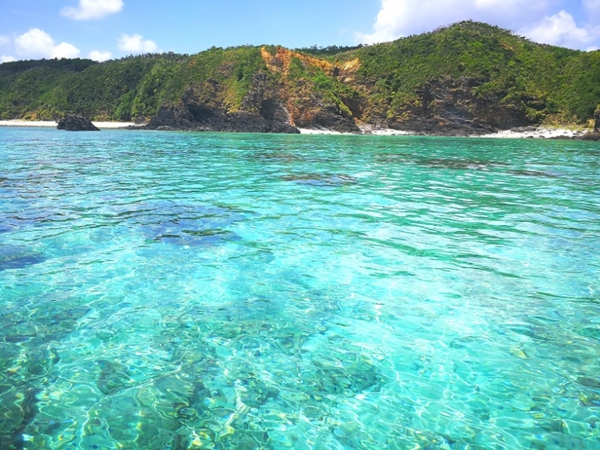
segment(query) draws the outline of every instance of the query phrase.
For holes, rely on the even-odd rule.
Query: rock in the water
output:
[[[57,129],[71,131],[100,131],[90,120],[84,117],[78,115],[70,114],[66,114],[63,118],[59,120],[58,124]]]
[[[588,133],[587,133],[583,135],[576,140],[591,141],[600,141],[600,131],[596,131]]]
[[[594,118],[595,122],[594,129],[595,132],[600,133],[600,104],[594,113]]]

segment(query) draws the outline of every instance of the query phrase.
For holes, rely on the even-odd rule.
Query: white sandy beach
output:
[[[548,138],[582,136],[585,131],[562,128],[541,127],[537,128],[532,128],[525,131],[501,130],[500,132],[471,137],[486,138]],[[57,124],[55,121],[37,121],[15,120],[0,120],[0,126],[13,127],[35,127],[56,128]],[[373,126],[365,125],[359,127],[363,135],[386,136],[390,136],[413,135],[414,133],[398,130],[382,128],[377,128]],[[342,133],[337,131],[324,128],[311,128],[313,129],[299,128],[301,134],[312,135],[353,135],[353,133]],[[93,124],[100,129],[115,129],[124,128],[132,126],[143,126],[132,122],[106,122],[94,121]]]
[[[492,133],[484,135],[478,136],[484,138],[508,138],[512,139],[517,138],[546,138],[569,137],[580,136],[586,133],[581,130],[575,130],[560,128],[540,127],[531,130],[525,131],[502,130],[496,133]]]
[[[575,130],[563,128],[545,127],[531,127],[525,131],[503,130],[496,133],[492,133],[481,135],[473,135],[468,137],[485,138],[501,138],[505,139],[532,138],[539,138],[537,139],[564,137],[568,138],[585,134],[584,130]],[[372,126],[365,125],[359,127],[363,135],[388,136],[416,135],[416,133],[398,130],[372,127]],[[308,129],[300,128],[301,134],[324,135],[351,135],[354,133],[342,133],[324,128],[316,129]]]
[[[297,128],[299,129],[301,134],[318,135],[334,135],[351,134],[349,133],[343,133],[332,130],[326,129],[313,129]]]
[[[395,136],[398,135],[408,135],[415,134],[409,132],[391,129],[383,128],[376,128],[372,126],[366,125],[358,126],[363,135]],[[354,133],[343,133],[325,128],[313,128],[311,129],[299,128],[301,134],[326,135],[354,135]]]
[[[56,128],[58,122],[52,121],[36,121],[14,120],[0,120],[0,126],[19,127],[35,127]],[[136,126],[136,124],[132,122],[98,122],[94,121],[93,124],[97,127],[101,129],[113,129],[124,128],[130,126]]]

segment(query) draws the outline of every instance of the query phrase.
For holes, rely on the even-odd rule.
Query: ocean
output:
[[[70,133],[49,129],[0,128],[0,449],[284,449],[600,449],[600,149],[596,142],[395,136],[263,135],[106,130],[99,133]]]

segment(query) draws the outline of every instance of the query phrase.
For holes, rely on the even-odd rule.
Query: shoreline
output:
[[[568,140],[580,138],[586,134],[585,130],[577,130],[557,127],[531,126],[507,130],[499,130],[498,132],[479,135],[451,136],[446,137],[490,138],[503,139],[566,139]],[[301,135],[343,135],[366,136],[433,136],[444,137],[444,135],[429,135],[387,128],[378,128],[368,125],[360,126],[361,133],[347,133],[325,128],[298,128]],[[44,128],[56,128],[58,122],[54,121],[29,121],[17,119],[11,120],[0,120],[0,127],[21,127]],[[119,122],[93,121],[92,123],[100,129],[130,129],[144,126],[130,122]]]
[[[24,127],[47,128],[57,128],[57,121],[30,121],[15,119],[17,120],[0,120],[0,127]],[[100,129],[118,129],[138,126],[133,122],[116,122],[92,121],[93,124]]]
[[[494,133],[463,135],[450,135],[428,134],[391,129],[387,128],[377,129],[367,126],[361,128],[362,133],[358,134],[354,133],[343,133],[332,130],[324,129],[309,129],[299,128],[301,134],[314,135],[359,135],[382,136],[424,136],[447,137],[484,138],[509,139],[569,139],[580,138],[585,135],[587,131],[583,130],[575,130],[567,128],[553,127],[527,127],[508,130],[500,130]]]

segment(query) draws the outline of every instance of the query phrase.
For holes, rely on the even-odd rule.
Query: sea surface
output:
[[[337,449],[600,449],[600,147],[594,142],[461,138],[207,134],[106,130],[99,133],[71,133],[45,129],[0,128],[0,449]]]

